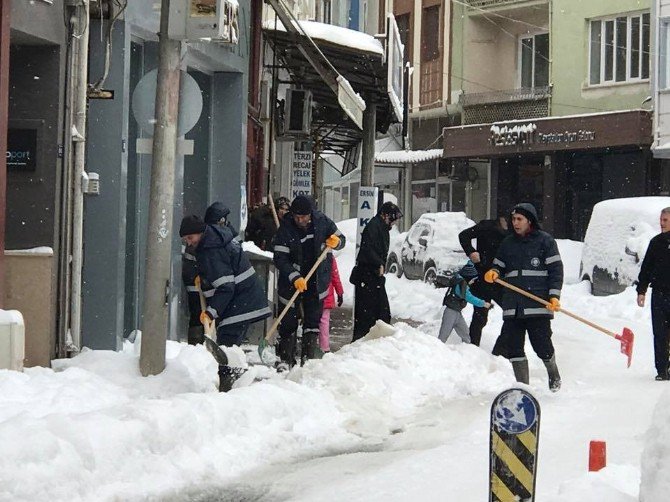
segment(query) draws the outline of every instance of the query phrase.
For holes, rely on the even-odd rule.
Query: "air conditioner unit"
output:
[[[17,311],[6,311],[0,310],[0,369],[7,369],[19,371],[23,371],[23,364],[25,356],[25,329],[22,315]]]
[[[229,44],[237,44],[239,39],[239,29],[238,12],[239,6],[237,0],[173,0],[170,5],[169,27],[168,32],[171,39],[194,42],[213,42]]]
[[[281,135],[297,139],[304,139],[309,138],[311,131],[312,105],[312,94],[310,90],[296,89],[287,89],[286,94],[286,99],[284,105],[283,123],[281,125]]]

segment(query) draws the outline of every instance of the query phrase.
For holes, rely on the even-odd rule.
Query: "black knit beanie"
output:
[[[184,237],[186,235],[204,233],[206,226],[205,222],[201,220],[198,216],[194,215],[190,215],[183,218],[180,226],[179,233],[180,237]]]
[[[303,195],[300,195],[295,198],[291,204],[290,208],[290,212],[295,215],[308,215],[312,214],[313,208],[312,203],[308,197]]]

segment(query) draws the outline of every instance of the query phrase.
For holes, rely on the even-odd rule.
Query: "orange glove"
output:
[[[300,292],[301,293],[307,290],[307,281],[302,277],[300,277],[295,280],[293,284],[296,290]]]
[[[561,306],[560,302],[558,298],[552,297],[549,301],[549,305],[546,306],[547,309],[553,312],[560,310]]]
[[[200,321],[203,326],[207,326],[209,324],[213,321],[213,319],[210,313],[206,311],[202,311],[200,315]]]
[[[484,275],[484,280],[488,283],[495,283],[495,282],[499,277],[499,273],[498,271],[494,269],[489,269]]]
[[[340,243],[340,239],[337,235],[333,234],[327,238],[325,242],[326,246],[327,246],[333,249],[337,247]]]

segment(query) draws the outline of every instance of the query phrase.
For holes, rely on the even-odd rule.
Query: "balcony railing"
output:
[[[463,108],[463,124],[489,123],[506,120],[529,119],[549,116],[549,100],[551,96],[551,87],[535,87],[495,91],[480,93],[462,94],[459,101]]]
[[[491,9],[495,8],[513,6],[517,4],[524,4],[532,2],[537,3],[537,0],[464,0],[472,9]]]

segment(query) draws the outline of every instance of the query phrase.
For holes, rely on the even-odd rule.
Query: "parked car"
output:
[[[434,283],[438,275],[448,277],[463,266],[467,260],[458,240],[458,234],[464,229],[474,225],[473,221],[467,218],[463,212],[441,212],[424,214],[415,222],[402,240],[392,242],[385,270],[400,277],[404,274],[409,279],[421,279],[429,283]]]
[[[581,264],[580,277],[591,282],[593,295],[601,296],[619,293],[636,281],[645,252],[652,237],[660,232],[659,216],[662,209],[670,206],[670,197],[638,197],[607,200],[597,203],[594,207],[585,236]]]

